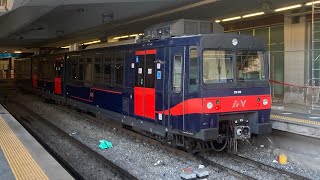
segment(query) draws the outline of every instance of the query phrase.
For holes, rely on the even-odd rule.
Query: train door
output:
[[[62,93],[62,81],[64,65],[64,58],[60,56],[55,58],[54,67],[55,71],[54,86],[54,93],[57,94],[61,95]]]
[[[170,83],[167,87],[172,87],[169,91],[169,103],[169,125],[170,127],[179,129],[184,131],[185,129],[184,114],[184,90],[185,68],[185,60],[184,62],[185,56],[185,47],[181,46],[177,46],[179,47],[171,47],[170,54],[170,58],[171,72],[172,78],[167,82]]]
[[[135,77],[134,98],[134,114],[137,116],[155,120],[155,70],[156,50],[154,49],[150,50],[141,50],[135,52],[136,59],[135,60]]]

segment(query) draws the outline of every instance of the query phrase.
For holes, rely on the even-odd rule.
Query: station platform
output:
[[[7,180],[44,180],[48,179],[55,180],[70,180],[74,178],[41,146],[7,110],[0,104],[0,179]]]
[[[300,105],[291,104],[277,103],[273,103],[271,113],[271,120],[273,129],[290,132],[293,133],[297,134],[311,137],[318,138],[320,139],[320,111],[310,111],[310,108],[306,106]]]

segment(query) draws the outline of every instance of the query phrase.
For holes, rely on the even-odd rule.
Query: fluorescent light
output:
[[[215,20],[216,23],[220,23],[222,21],[220,20]]]
[[[243,17],[241,18],[246,18],[256,16],[263,15],[266,13],[262,12],[256,12],[258,13],[253,13],[241,16]]]
[[[227,18],[222,20],[222,22],[225,22],[234,20],[241,19],[241,16],[237,16],[235,17]]]
[[[276,9],[273,11],[277,12],[284,11],[286,10],[298,8],[302,6],[301,4],[297,4],[295,5],[289,6],[281,8]]]
[[[112,39],[116,40],[120,39],[120,37],[115,37]]]
[[[99,43],[102,42],[100,40],[97,40],[93,41],[82,43],[83,45],[87,45]]]
[[[304,5],[309,6],[313,5],[311,4],[316,4],[320,3],[320,1],[312,1],[314,2],[309,2]]]
[[[14,51],[15,54],[19,54],[23,52],[21,51]]]
[[[133,34],[129,35],[129,37],[135,37],[140,35],[138,34]]]
[[[70,48],[70,46],[69,46],[62,46],[64,47],[59,47],[65,49]]]

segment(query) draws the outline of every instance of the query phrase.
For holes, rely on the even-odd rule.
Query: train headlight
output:
[[[213,107],[213,104],[210,102],[207,103],[207,108],[210,109],[214,108]]]
[[[263,105],[267,105],[269,103],[267,99],[264,99],[263,101]]]
[[[240,128],[239,127],[236,131],[236,133],[238,136],[242,135],[242,129]]]

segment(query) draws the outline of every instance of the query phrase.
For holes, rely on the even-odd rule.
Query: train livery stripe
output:
[[[170,109],[170,115],[175,116],[186,114],[192,114],[199,113],[197,114],[208,113],[219,113],[232,112],[245,111],[256,110],[271,109],[271,99],[270,95],[254,95],[252,96],[235,96],[221,97],[217,97],[197,98],[189,99],[176,105]],[[162,111],[162,113],[169,116],[169,110]],[[265,106],[263,103],[264,100],[268,102]],[[161,110],[156,112],[161,113]]]
[[[139,56],[140,55],[145,55],[156,54],[156,49],[151,49],[149,50],[140,50],[135,52],[135,55]]]

